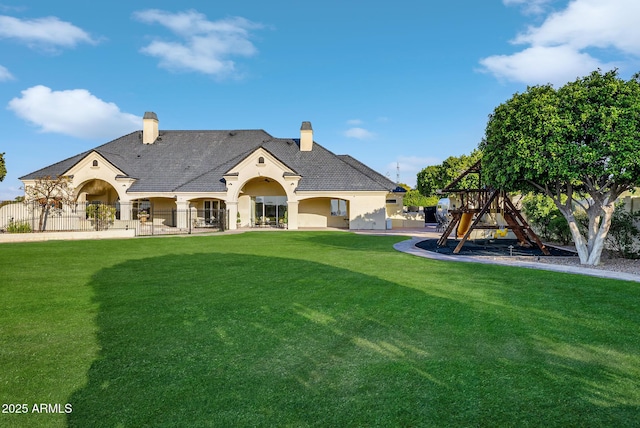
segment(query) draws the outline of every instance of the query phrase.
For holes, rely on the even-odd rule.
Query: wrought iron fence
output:
[[[90,203],[78,203],[70,205],[14,202],[0,202],[0,232],[9,233],[24,233],[70,231],[90,231],[114,229],[135,230],[137,235],[188,234],[217,230],[222,231],[226,229],[228,220],[226,210],[199,210],[191,208],[185,210],[169,209],[155,209],[152,203],[148,210],[137,212],[121,212],[119,204],[113,205]]]

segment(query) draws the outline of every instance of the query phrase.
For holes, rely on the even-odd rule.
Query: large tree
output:
[[[496,108],[489,118],[484,139],[480,146],[483,151],[483,178],[492,186],[510,191],[537,192],[549,196],[568,222],[581,264],[598,265],[611,222],[615,201],[623,192],[640,185],[640,77],[636,75],[628,81],[620,79],[616,70],[607,72],[596,71],[587,76],[556,89],[549,85],[529,87],[525,93],[517,93],[510,99]],[[589,225],[586,237],[582,235],[574,214],[576,208],[582,208],[588,215]]]

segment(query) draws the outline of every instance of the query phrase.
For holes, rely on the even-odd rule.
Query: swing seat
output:
[[[504,228],[506,229],[497,229],[495,232],[494,237],[497,238],[502,237],[506,237],[508,233],[508,229]]]

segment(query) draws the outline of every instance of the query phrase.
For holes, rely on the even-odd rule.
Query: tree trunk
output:
[[[47,215],[48,211],[48,205],[43,205],[41,211],[39,218],[39,225],[38,229],[40,232],[44,231],[45,223],[45,219]]]
[[[601,256],[611,223],[613,212],[615,207],[613,203],[603,206],[602,212],[602,216],[600,220],[600,226],[591,246],[591,249],[588,260],[586,264],[595,266],[600,263]]]
[[[589,253],[591,254],[599,232],[602,218],[602,211],[601,207],[594,204],[590,206],[587,210],[588,220],[588,230],[587,245]]]
[[[572,213],[567,216],[567,214],[563,213],[568,222],[569,227],[574,241],[574,244],[579,256],[581,264],[588,264],[589,257],[590,255],[588,246],[588,242],[585,242],[584,238],[581,233],[577,224],[575,218]]]

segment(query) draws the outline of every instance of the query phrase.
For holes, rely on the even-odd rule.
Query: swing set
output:
[[[475,240],[479,236],[483,239],[499,239],[508,238],[510,231],[519,242],[520,246],[529,248],[537,245],[545,255],[551,254],[529,225],[510,199],[506,191],[482,186],[482,172],[480,160],[437,193],[448,194],[453,203],[448,212],[452,218],[438,241],[438,247],[445,247],[451,235],[455,230],[455,239],[461,239],[452,253],[458,254],[464,245],[470,238]],[[478,174],[478,189],[461,189],[455,188],[462,180],[471,174]]]

